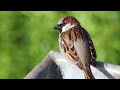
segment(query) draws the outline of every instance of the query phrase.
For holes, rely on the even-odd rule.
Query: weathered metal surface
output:
[[[36,66],[24,79],[63,79],[61,78],[66,79],[84,79],[84,76],[82,70],[80,70],[77,66],[70,63],[65,59],[64,59],[60,53],[54,51],[50,51],[47,56],[43,59],[41,63]],[[97,79],[120,79],[120,66],[118,65],[111,64],[97,61],[96,63],[97,63],[96,67],[92,67],[91,65],[91,68],[92,72],[96,80]]]

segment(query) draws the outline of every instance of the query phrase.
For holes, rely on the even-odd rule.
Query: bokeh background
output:
[[[68,15],[76,17],[80,22],[82,26],[83,27],[88,31],[94,43],[97,53],[97,60],[100,61],[120,65],[120,12],[118,11],[66,11],[1,11],[0,14],[0,78],[12,79],[23,78],[39,63],[40,63],[43,58],[48,54],[50,50],[58,51],[59,53],[58,38],[58,32],[52,28],[54,27],[54,26],[61,17]]]

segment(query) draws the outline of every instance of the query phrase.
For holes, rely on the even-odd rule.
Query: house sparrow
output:
[[[59,43],[61,54],[64,55],[67,60],[72,63],[76,65],[82,70],[83,70],[85,78],[86,79],[95,79],[91,71],[90,66],[91,65],[95,67],[96,63],[96,56],[97,58],[95,47],[94,49],[94,45],[90,37],[90,36],[86,30],[82,27],[81,26],[78,20],[75,18],[71,16],[66,16],[62,18],[61,18],[58,22],[56,26],[53,28],[56,29],[59,31]]]

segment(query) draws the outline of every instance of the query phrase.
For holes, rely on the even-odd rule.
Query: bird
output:
[[[96,67],[96,60],[97,56],[95,48],[92,40],[89,34],[86,30],[86,29],[82,27],[80,23],[75,17],[71,16],[63,16],[57,23],[53,28],[54,29],[58,31],[59,33],[59,46],[61,54],[66,58],[66,60],[73,64],[77,65],[77,67],[78,67],[83,71],[85,79],[95,79],[95,77],[94,77],[92,72],[90,66],[91,65],[95,67]]]

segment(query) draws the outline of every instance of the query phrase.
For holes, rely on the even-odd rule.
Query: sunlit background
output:
[[[4,11],[6,12],[2,11],[0,13],[0,78],[8,78],[6,79],[13,78],[23,78],[39,63],[40,63],[43,58],[48,54],[50,50],[58,51],[59,53],[58,38],[58,32],[52,28],[54,27],[54,26],[61,17],[68,15],[76,17],[80,22],[82,26],[83,27],[88,31],[94,43],[97,53],[97,60],[100,61],[120,65],[120,12],[114,11],[91,11],[67,11],[62,11],[57,12],[53,11]]]

